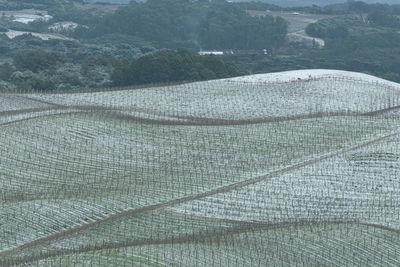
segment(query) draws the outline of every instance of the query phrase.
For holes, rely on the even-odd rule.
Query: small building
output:
[[[222,51],[199,51],[198,54],[202,56],[205,55],[224,55],[224,52]]]

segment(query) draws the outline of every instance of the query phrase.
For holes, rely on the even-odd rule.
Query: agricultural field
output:
[[[0,93],[0,266],[400,266],[400,116],[400,85],[364,74],[331,70],[302,70],[148,88],[113,88],[88,92]]]

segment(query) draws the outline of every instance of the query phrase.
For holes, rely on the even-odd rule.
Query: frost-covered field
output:
[[[358,266],[398,266],[400,262],[400,118],[397,114],[400,85],[362,74],[323,70],[306,70],[152,88],[111,90],[91,93],[21,94],[0,94],[0,266],[18,265],[49,266]]]
[[[40,101],[33,99],[30,98],[24,95],[20,95],[0,92],[0,114],[10,114],[13,112],[27,110],[37,110],[46,108],[54,106],[53,104]]]
[[[210,119],[227,120],[261,120],[300,116],[325,113],[364,113],[392,107],[400,104],[400,85],[379,79],[368,75],[341,71],[321,70],[313,71],[295,71],[273,74],[255,75],[229,79],[153,88],[108,91],[91,93],[67,94],[35,94],[30,97],[65,105],[82,105],[96,107],[119,108],[128,113],[142,112],[144,116],[150,117],[156,115],[166,118],[202,120]]]

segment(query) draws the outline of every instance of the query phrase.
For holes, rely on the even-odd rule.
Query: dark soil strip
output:
[[[368,227],[373,227],[388,231],[393,232],[399,234],[400,234],[400,229],[397,229],[386,226],[381,225],[377,224],[367,223],[361,223],[361,225],[370,226]],[[399,241],[400,243],[400,240]]]
[[[109,117],[124,120],[157,125],[174,126],[234,126],[258,124],[273,123],[297,120],[301,120],[317,118],[333,117],[338,116],[338,117],[351,116],[373,116],[362,113],[334,112],[328,113],[320,113],[290,116],[269,117],[263,118],[241,119],[236,120],[209,118],[204,118],[188,116],[170,116],[166,114],[153,114],[146,112],[147,114],[164,117],[167,119],[159,119],[145,118],[128,114],[124,114],[119,112],[124,110],[111,109],[95,107],[83,107],[75,106],[70,108],[92,111],[103,112],[103,114]],[[166,118],[172,118],[169,120]]]
[[[66,106],[62,105],[51,102],[45,100],[39,99],[32,97],[31,97],[24,95],[19,95],[22,97],[29,100],[40,103],[49,105],[57,107],[64,107]]]
[[[226,237],[239,234],[252,232],[252,233],[275,228],[280,229],[289,227],[316,226],[326,224],[349,225],[360,225],[377,228],[395,233],[400,235],[400,230],[374,224],[362,223],[355,221],[297,221],[299,222],[285,223],[257,223],[243,222],[239,225],[228,228],[221,229],[220,231],[216,230],[206,231],[193,234],[182,234],[175,237],[170,237],[159,239],[145,239],[130,240],[115,242],[104,242],[101,244],[93,244],[71,249],[60,249],[46,252],[33,256],[29,255],[14,259],[10,259],[0,260],[0,266],[10,266],[18,264],[24,264],[52,257],[75,254],[108,249],[115,249],[127,247],[176,244],[176,245],[190,243],[210,243],[215,242],[223,246],[225,245],[224,241],[224,237]]]
[[[0,116],[5,116],[22,114],[31,113],[48,111],[57,110],[62,110],[71,109],[67,107],[41,107],[39,108],[34,108],[24,109],[14,110],[0,111]]]
[[[49,117],[58,115],[71,114],[79,114],[84,113],[86,112],[78,111],[71,111],[69,112],[60,113],[46,114],[41,114],[39,115],[26,118],[19,119],[11,121],[0,123],[0,127],[2,126],[6,126],[12,124],[27,121],[33,119],[45,117]]]
[[[231,120],[223,119],[205,118],[186,116],[170,116],[150,111],[138,111],[151,115],[165,117],[166,119],[156,119],[148,118],[120,113],[132,110],[113,108],[109,108],[102,106],[60,106],[37,108],[18,110],[13,110],[0,112],[0,116],[12,115],[59,110],[76,110],[87,113],[92,113],[95,115],[101,114],[103,118],[105,117],[135,122],[159,125],[172,126],[234,126],[254,124],[258,124],[280,122],[307,119],[340,116],[362,116],[362,114],[342,112],[322,113],[292,116],[288,116],[246,119],[240,120]],[[52,114],[49,114],[34,116],[4,123],[6,125],[36,118],[43,116],[48,116]],[[68,114],[71,112],[61,113],[62,114]],[[135,113],[137,110],[133,110]],[[166,118],[172,118],[169,120]]]
[[[383,114],[387,112],[395,110],[400,109],[400,105],[397,106],[396,106],[385,108],[380,110],[372,111],[364,113],[364,115],[372,116],[377,115]]]
[[[21,96],[27,99],[53,106],[51,107],[34,108],[28,109],[4,111],[0,112],[0,115],[13,115],[25,113],[54,110],[73,109],[96,113],[102,113],[105,115],[119,119],[151,124],[173,126],[230,126],[256,124],[280,122],[305,119],[320,118],[332,116],[373,116],[383,114],[389,111],[399,109],[400,106],[396,106],[379,110],[368,112],[321,112],[289,116],[279,116],[263,117],[247,119],[233,119],[211,118],[188,116],[169,115],[168,113],[163,113],[152,110],[142,108],[134,107],[130,109],[118,108],[103,106],[77,105],[62,105],[26,96]],[[160,119],[154,118],[145,118],[141,116],[136,116],[122,113],[120,112],[140,112],[151,116],[160,117]]]
[[[261,176],[225,186],[216,189],[201,193],[176,199],[162,203],[151,205],[141,208],[124,211],[99,220],[94,222],[75,227],[71,229],[50,235],[27,243],[18,247],[6,251],[0,252],[0,257],[17,253],[26,249],[38,246],[44,243],[62,238],[76,233],[82,231],[125,217],[137,215],[149,211],[157,210],[187,202],[234,190],[242,188],[249,185],[255,184],[268,179],[311,165],[318,163],[324,160],[338,156],[379,142],[386,139],[399,135],[400,132],[395,132],[370,140],[349,148],[330,153],[326,155],[287,167],[270,173],[266,175]]]
[[[0,266],[10,266],[12,265],[27,263],[51,257],[74,254],[107,249],[116,249],[126,247],[131,247],[153,245],[180,244],[191,243],[205,243],[218,242],[222,245],[224,245],[223,237],[249,232],[253,232],[277,228],[284,228],[294,226],[300,227],[305,226],[327,224],[359,224],[354,221],[297,221],[299,222],[283,223],[249,223],[243,223],[239,225],[224,229],[207,231],[191,234],[181,234],[174,237],[168,237],[159,239],[147,238],[114,242],[103,242],[100,244],[84,245],[78,248],[66,249],[62,248],[57,250],[46,252],[33,256],[29,255],[14,259],[10,259],[0,260]]]

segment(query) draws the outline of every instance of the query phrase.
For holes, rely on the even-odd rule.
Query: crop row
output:
[[[140,116],[168,118],[184,118],[238,120],[244,120],[266,118],[280,118],[314,114],[331,113],[363,113],[395,107],[400,105],[400,90],[386,85],[372,82],[368,83],[354,80],[341,79],[336,77],[323,77],[307,81],[296,81],[288,83],[256,83],[232,82],[225,80],[202,82],[164,87],[88,93],[66,94],[33,94],[27,96],[42,101],[46,101],[67,106],[76,106],[97,107],[120,109]]]
[[[399,254],[400,250],[399,234],[375,227],[351,223],[322,223],[320,224],[271,226],[262,228],[247,229],[236,233],[225,233],[205,236],[190,240],[183,241],[176,239],[166,243],[142,245],[138,246],[122,245],[121,247],[99,248],[78,252],[72,254],[67,252],[48,257],[42,255],[28,263],[43,266],[86,266],[90,263],[94,266],[241,266],[383,266],[398,266],[400,262]]]
[[[243,221],[253,221],[275,223],[295,222],[300,220],[325,221],[329,220],[342,221],[350,220],[383,225],[400,230],[400,185],[399,181],[400,173],[400,140],[398,136],[379,142],[309,166],[248,186],[244,188],[185,203],[170,210],[183,213],[187,215]]]
[[[3,143],[0,160],[1,168],[1,197],[5,204],[1,209],[2,218],[3,250],[17,246],[35,239],[129,209],[158,203],[202,192],[247,179],[332,151],[346,147],[397,128],[397,120],[371,117],[335,117],[252,125],[215,127],[187,127],[161,126],[105,119],[89,114],[64,114],[50,117],[33,119],[3,127],[1,139]],[[218,207],[216,201],[208,209]],[[21,229],[30,234],[20,235]],[[28,221],[36,222],[29,225]]]

